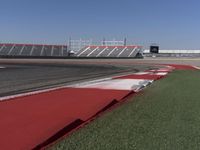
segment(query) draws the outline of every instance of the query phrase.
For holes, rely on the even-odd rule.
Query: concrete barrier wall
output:
[[[168,53],[169,54],[196,54],[200,53],[200,50],[159,50],[159,53],[164,54]],[[150,53],[150,50],[144,50],[144,53]]]
[[[200,50],[159,50],[159,54],[153,54],[149,52],[151,51],[147,50],[144,50],[144,56],[146,57],[150,57],[154,56],[159,57],[200,57]]]

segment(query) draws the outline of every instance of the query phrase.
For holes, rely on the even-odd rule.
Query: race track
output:
[[[2,59],[0,62],[1,69],[0,70],[0,97],[12,95],[27,92],[44,89],[53,87],[64,86],[85,81],[122,74],[136,72],[146,70],[150,68],[154,68],[147,65],[142,65],[124,64],[120,65],[117,63],[112,62],[112,63],[103,63],[97,61],[93,61],[93,64],[85,60],[79,61],[81,60],[36,60],[16,60]]]

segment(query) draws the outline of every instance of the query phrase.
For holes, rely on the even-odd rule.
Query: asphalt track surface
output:
[[[149,69],[154,67],[147,65],[143,65],[123,64],[121,65],[116,62],[111,62],[103,63],[95,60],[91,61],[85,60],[40,60],[36,59],[28,60],[22,59],[24,60],[16,59],[0,59],[0,65],[1,69],[0,70],[0,97],[8,96],[12,95],[44,89],[61,86],[64,86],[81,82],[86,81],[102,78],[108,77],[116,75],[129,73],[141,71]]]
[[[68,85],[96,79],[108,77],[118,75],[131,73],[156,68],[154,64],[180,64],[200,66],[200,58],[147,58],[145,59],[66,59],[68,60],[62,59],[0,59],[0,93],[0,97],[39,90],[48,88]]]

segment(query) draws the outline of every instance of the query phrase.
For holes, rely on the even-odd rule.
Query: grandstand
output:
[[[135,58],[141,56],[142,51],[142,47],[140,46],[87,46],[85,47],[76,53],[76,57],[97,58],[95,57],[106,58]]]
[[[13,56],[36,57],[59,57],[68,56],[67,47],[66,45],[45,45],[27,44],[13,44],[1,43],[0,46],[0,57],[7,56]]]
[[[13,44],[1,43],[0,46],[0,57],[68,57],[68,56],[80,58],[129,58],[133,58],[141,56],[142,51],[142,47],[140,46],[90,46],[86,46],[83,48],[77,51],[76,54],[72,53],[73,52],[67,49],[69,48],[65,45],[48,45],[28,44]]]
[[[77,45],[81,45],[80,43],[76,44],[73,48],[69,46],[65,45],[56,45],[24,44],[2,43],[0,43],[0,57],[32,57],[51,58],[49,57],[66,58],[142,58],[143,56],[148,57],[200,57],[200,50],[159,50],[159,53],[151,53],[149,49],[143,50],[143,46],[132,46],[134,45],[127,46],[120,43],[121,45],[115,44],[111,45],[105,44],[107,45],[91,45],[85,46],[81,48],[77,48]],[[113,41],[111,42],[115,42],[117,41]]]

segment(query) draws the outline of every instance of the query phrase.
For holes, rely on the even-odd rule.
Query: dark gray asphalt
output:
[[[45,63],[34,63],[26,62],[14,63],[10,63],[0,62],[0,66],[7,67],[4,69],[0,69],[0,97],[27,92],[53,87],[64,85],[68,85],[74,83],[95,79],[128,72],[137,72],[141,70],[145,70],[149,68],[148,66],[134,65],[125,65],[103,64],[99,65],[95,64],[82,64],[81,62],[77,63],[61,63],[57,64],[52,62]]]

